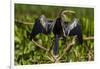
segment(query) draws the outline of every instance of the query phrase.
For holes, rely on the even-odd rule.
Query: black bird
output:
[[[64,12],[63,10],[57,18],[53,28],[53,32],[55,36],[55,40],[54,53],[56,56],[58,54],[59,40],[60,37],[64,37],[77,35],[77,38],[80,44],[82,44],[83,39],[82,38],[82,33],[81,26],[77,18],[76,17],[73,17],[73,21],[70,22],[70,24],[67,20],[66,15],[72,14],[74,16],[74,12],[72,11],[67,11],[65,10]],[[65,15],[65,13],[66,13],[66,14]]]
[[[59,40],[60,37],[64,37],[77,35],[77,38],[80,44],[82,44],[82,40],[83,42],[82,37],[82,33],[81,26],[77,18],[75,17],[73,17],[73,21],[69,23],[66,18],[66,15],[70,14],[74,14],[74,12],[72,11],[67,11],[69,10],[65,11],[67,10],[63,11],[62,11],[59,16],[54,20],[56,21],[51,20],[47,20],[45,16],[43,15],[42,15],[38,18],[35,20],[35,25],[33,27],[32,31],[29,36],[31,41],[33,37],[34,38],[37,34],[42,33],[47,35],[51,33],[52,31],[55,36],[55,44],[53,50],[54,55],[58,55]]]

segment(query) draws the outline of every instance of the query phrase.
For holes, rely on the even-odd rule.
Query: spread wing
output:
[[[53,21],[51,20],[47,20],[45,16],[43,15],[40,16],[40,17],[35,20],[35,23],[32,29],[31,33],[27,33],[30,35],[28,35],[30,40],[32,40],[32,38],[33,38],[38,34],[40,33],[47,34],[51,33],[52,29],[52,27]]]
[[[82,32],[81,25],[80,25],[78,20],[75,18],[74,18],[73,22],[71,24],[65,25],[64,31],[65,31],[66,36],[72,36],[77,35],[77,38],[80,44],[82,44],[83,39],[82,38]]]

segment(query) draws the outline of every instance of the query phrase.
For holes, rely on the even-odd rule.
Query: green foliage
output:
[[[92,8],[88,8],[74,7],[52,6],[47,6],[35,5],[19,4],[15,4],[15,19],[20,20],[26,22],[32,22],[34,25],[35,20],[38,16],[42,14],[46,15],[47,18],[51,19],[55,19],[56,17],[62,9],[66,9],[75,11],[76,13],[77,18],[79,19],[82,26],[82,30],[83,36],[90,37],[90,36],[94,36],[94,9]],[[15,63],[15,65],[22,65],[35,64],[52,63],[46,56],[46,52],[38,47],[31,41],[27,38],[27,31],[31,31],[31,30],[33,26],[31,25],[22,24],[15,22],[14,25],[14,31],[15,37],[14,35],[15,53],[14,51],[15,55],[14,57]],[[61,60],[65,60],[62,62],[69,62],[86,61],[93,61],[94,59],[94,40],[86,40],[86,41],[84,40],[82,45],[79,45],[77,42],[76,45],[68,52],[66,52],[66,53]],[[51,44],[50,40],[53,40],[53,36],[55,35],[52,34],[50,35],[51,39],[47,36],[43,34],[40,34],[35,37],[39,39],[40,40],[37,40],[38,43],[42,45],[48,47],[46,48],[50,48],[50,44]],[[59,45],[59,54],[62,54],[62,52],[65,47],[66,42],[63,41],[65,40],[60,40],[59,43],[60,47]],[[71,41],[71,39],[66,39],[67,43]]]

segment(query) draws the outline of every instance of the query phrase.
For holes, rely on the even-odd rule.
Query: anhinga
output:
[[[58,54],[59,40],[60,37],[64,37],[77,35],[78,40],[81,45],[82,43],[82,33],[81,26],[78,20],[75,16],[75,12],[74,11],[70,11],[66,10],[64,12],[63,10],[57,18],[55,24],[53,28],[53,32],[55,36],[55,40],[54,53],[56,56]],[[66,15],[70,15],[71,16],[72,14],[72,21],[71,22],[67,21]]]
[[[42,15],[38,18],[35,20],[35,25],[34,25],[31,33],[30,34],[30,39],[31,41],[33,37],[34,38],[38,33],[49,34],[52,32],[53,32],[53,33],[55,36],[54,35],[55,39],[55,44],[53,48],[53,51],[54,55],[58,55],[59,40],[60,37],[64,37],[77,35],[77,38],[80,44],[82,44],[82,33],[81,26],[78,20],[75,16],[74,14],[76,13],[74,11],[70,11],[66,10],[64,11],[62,11],[59,15],[55,20],[56,21],[49,20],[48,21],[44,15]],[[66,18],[66,15],[73,15],[73,18],[71,22],[68,22]]]

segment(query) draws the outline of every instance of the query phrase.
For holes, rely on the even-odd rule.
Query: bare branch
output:
[[[72,42],[68,44],[64,50],[62,55],[58,57],[58,61],[59,60],[65,55],[65,53],[69,51],[75,43],[75,40],[76,36],[75,36],[72,41]]]
[[[48,56],[47,57],[50,61],[54,62],[54,59],[52,57]]]
[[[90,37],[83,37],[83,40],[93,40],[95,38],[92,36]]]
[[[35,45],[44,50],[47,52],[47,57],[50,61],[54,62],[54,57],[53,56],[49,51],[49,49],[48,49],[43,46],[39,44],[35,41],[32,39],[32,41]],[[49,56],[48,57],[48,55],[49,55]],[[50,58],[50,56],[51,56],[51,57]]]
[[[17,23],[29,25],[32,25],[33,23],[26,22],[19,20],[15,19],[16,24]]]
[[[41,45],[36,42],[32,39],[32,42],[37,46],[42,49],[46,51],[50,51],[48,49]]]

